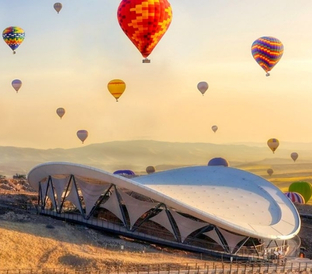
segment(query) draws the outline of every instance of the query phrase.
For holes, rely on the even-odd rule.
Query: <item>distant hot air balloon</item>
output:
[[[202,93],[203,96],[204,94],[207,90],[209,86],[208,83],[203,81],[204,82],[199,82],[197,86],[198,90]]]
[[[23,29],[19,27],[15,26],[12,26],[5,29],[4,30],[2,34],[4,40],[7,45],[13,50],[13,54],[17,53],[15,51],[23,41],[25,37],[25,33]]]
[[[252,55],[253,57],[266,73],[266,77],[270,75],[269,70],[270,72],[277,63],[278,63],[281,58],[283,54],[284,49],[283,45],[280,40],[277,39],[273,37],[260,37],[260,38],[254,41],[251,48]]]
[[[228,161],[226,159],[219,157],[217,157],[212,159],[208,162],[208,166],[221,166],[228,167],[229,165]]]
[[[298,157],[298,153],[294,152],[292,154],[291,152],[291,157],[295,163],[295,161],[296,161]]]
[[[118,8],[117,14],[119,25],[127,36],[140,52],[144,58],[143,63],[148,63],[151,61],[147,58],[164,35],[170,25],[172,18],[172,10],[170,4],[167,0],[122,0]]]
[[[270,177],[272,175],[274,171],[272,171],[274,170],[270,168],[266,170],[268,171],[267,172],[269,175]]]
[[[218,126],[214,125],[213,124],[212,129],[215,133],[218,129]]]
[[[112,174],[115,174],[126,177],[130,178],[135,176],[135,173],[131,170],[117,170]]]
[[[150,166],[146,167],[146,171],[149,175],[150,174],[155,172],[155,168],[153,166]]]
[[[126,86],[125,82],[119,79],[114,79],[109,82],[107,86],[110,93],[115,97],[116,101],[117,103],[119,98],[122,95],[126,88]]]
[[[304,198],[307,203],[310,199],[312,195],[312,187],[310,183],[302,181],[297,181],[299,182],[295,182],[290,185],[288,191],[291,192],[295,192],[300,193]]]
[[[57,12],[58,14],[60,12],[62,8],[62,4],[58,2],[54,4],[54,8]]]
[[[78,130],[77,132],[77,136],[82,142],[83,144],[84,142],[88,136],[88,131],[86,130]]]
[[[305,200],[303,196],[299,193],[295,192],[285,192],[284,194],[294,203],[305,204]]]
[[[65,109],[61,107],[56,110],[57,115],[61,118],[63,117],[65,113]]]
[[[272,138],[268,140],[267,143],[267,144],[272,151],[274,153],[276,149],[277,149],[279,145],[279,141],[277,139],[273,138]]]
[[[17,79],[16,79],[12,81],[12,87],[16,90],[14,91],[18,92],[22,85],[22,84],[21,80]]]

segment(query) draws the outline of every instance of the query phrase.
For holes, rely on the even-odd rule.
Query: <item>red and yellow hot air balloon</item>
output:
[[[108,84],[107,87],[109,91],[116,100],[117,103],[118,101],[118,100],[125,90],[126,89],[126,85],[124,81],[119,79],[113,79],[115,80],[111,80]]]
[[[172,18],[172,11],[170,3],[166,0],[122,0],[118,8],[117,15],[119,24],[124,32],[141,53],[144,58],[143,63],[148,63],[151,61],[146,57],[148,57],[165,33],[170,25]]]

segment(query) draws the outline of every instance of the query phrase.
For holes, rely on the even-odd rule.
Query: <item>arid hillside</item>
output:
[[[36,212],[29,209],[22,209],[25,202],[36,199],[36,193],[32,192],[25,180],[11,180],[0,181],[0,263],[1,269],[20,269],[81,268],[104,269],[114,270],[121,269],[134,269],[142,265],[157,265],[162,264],[164,268],[177,265],[185,266],[186,264],[205,263],[213,265],[216,261],[211,258],[202,257],[201,255],[157,246],[107,234],[81,226],[71,224],[36,214]],[[312,221],[304,219],[300,234],[303,244],[307,250],[307,257],[312,257],[311,247]],[[312,206],[305,205],[297,208],[302,212],[312,213]]]

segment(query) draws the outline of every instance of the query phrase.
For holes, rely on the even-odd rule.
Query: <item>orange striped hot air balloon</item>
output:
[[[124,32],[140,52],[144,58],[143,63],[148,63],[151,61],[147,58],[161,39],[169,27],[172,19],[172,10],[170,4],[167,0],[122,0],[118,8],[117,15],[119,24]]]
[[[284,51],[284,47],[280,40],[277,40],[279,39],[273,37],[265,36],[266,37],[261,37],[254,41],[251,47],[251,49],[252,55],[255,60],[266,73],[266,77],[267,76],[271,75],[269,73],[282,57]]]
[[[114,79],[109,82],[107,86],[110,93],[115,97],[116,101],[117,103],[118,101],[118,100],[125,90],[126,86],[125,82],[122,80],[118,79]]]

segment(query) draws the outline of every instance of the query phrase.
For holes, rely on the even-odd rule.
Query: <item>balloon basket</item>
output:
[[[150,63],[151,62],[150,59],[145,58],[145,59],[142,60],[142,63]]]

